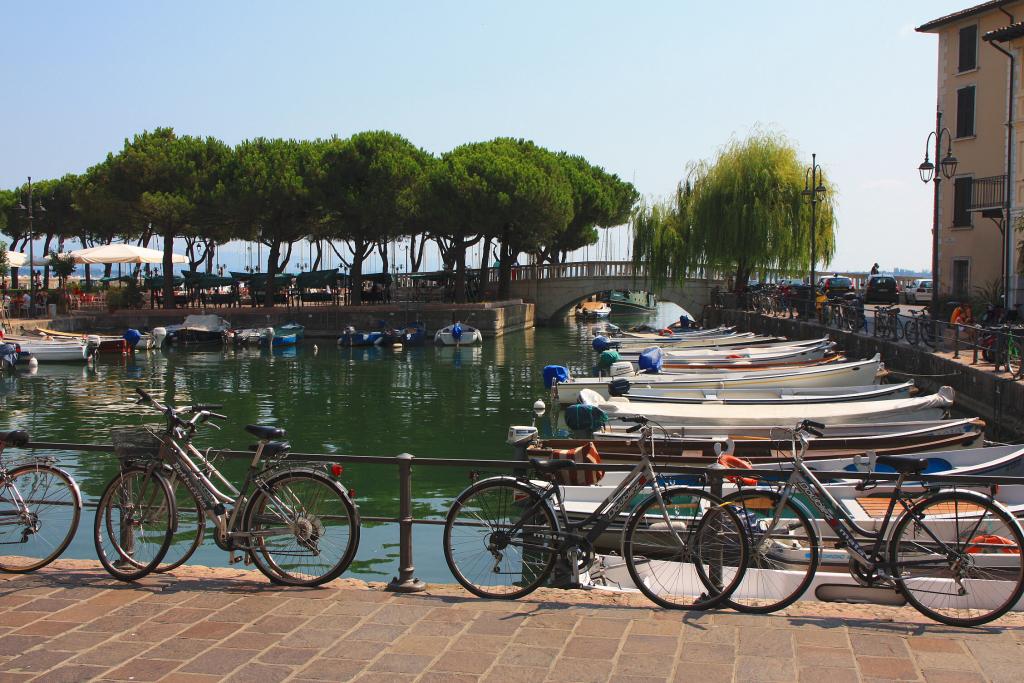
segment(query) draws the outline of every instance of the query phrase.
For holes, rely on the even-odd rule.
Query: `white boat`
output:
[[[607,399],[591,392],[581,392],[581,402],[598,406],[608,417],[643,415],[658,423],[715,425],[740,424],[790,426],[807,419],[823,423],[874,423],[912,419],[937,419],[946,417],[954,402],[955,393],[952,387],[945,386],[930,396],[898,399],[837,403],[729,406],[718,404],[681,404],[634,402],[624,396]]]
[[[730,405],[812,403],[834,403],[852,401],[865,401],[909,397],[915,384],[911,381],[899,384],[871,385],[851,387],[805,388],[729,388],[725,389],[677,388],[631,389],[626,395],[632,402],[652,402],[702,404],[716,403]]]
[[[99,337],[91,336],[83,340],[72,339],[62,340],[45,340],[20,337],[13,337],[8,339],[18,344],[23,354],[35,358],[39,363],[58,362],[85,362],[93,355],[100,345]]]
[[[205,344],[218,344],[223,342],[224,333],[231,329],[231,325],[219,316],[211,314],[194,314],[186,316],[182,324],[167,326],[166,331],[166,342],[173,344],[182,345]]]
[[[834,343],[828,342],[820,345],[800,347],[779,347],[762,350],[758,350],[754,347],[738,349],[679,351],[662,351],[664,364],[668,367],[709,365],[710,366],[752,366],[803,362],[819,360],[835,355]]]
[[[602,302],[584,302],[575,309],[575,316],[586,319],[607,319],[613,310],[606,304]]]
[[[555,384],[552,390],[555,399],[562,405],[574,403],[578,400],[580,391],[584,389],[595,391],[605,398],[610,398],[609,383],[616,379],[627,379],[629,388],[720,388],[761,387],[781,388],[810,387],[840,387],[861,386],[878,383],[878,372],[884,368],[879,353],[871,359],[808,367],[786,368],[769,368],[745,370],[727,370],[709,369],[684,373],[637,373],[634,366],[626,360],[613,364],[608,377],[571,377],[567,382]]]
[[[746,334],[737,334],[715,337],[683,338],[671,341],[672,349],[693,348],[714,348],[757,345],[775,342],[786,342],[785,338],[769,336]],[[656,343],[662,343],[666,339],[657,337],[652,339],[637,340],[636,346],[650,346]],[[618,343],[620,348],[633,344],[631,340],[616,339],[610,340],[613,344]]]
[[[460,346],[481,343],[483,339],[482,334],[478,329],[460,322],[456,322],[441,329],[436,332],[434,338],[435,344],[450,346]]]
[[[956,419],[897,421],[877,424],[829,424],[822,430],[825,440],[835,441],[838,447],[840,440],[855,439],[860,443],[867,439],[879,441],[879,448],[884,448],[886,441],[908,437],[930,435],[938,437],[966,433],[982,428],[985,424],[977,418],[960,418]],[[770,440],[784,437],[776,426],[738,425],[689,425],[683,426],[663,425],[664,431],[656,429],[655,440],[683,444],[693,440],[721,439]],[[618,439],[636,441],[636,433],[627,431],[633,423],[613,422],[604,426],[601,431],[595,433],[595,437],[602,439]],[[820,437],[808,437],[814,440]]]

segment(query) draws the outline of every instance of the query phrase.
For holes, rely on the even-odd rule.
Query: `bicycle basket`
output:
[[[148,427],[134,427],[119,427],[111,428],[110,433],[115,455],[124,466],[149,462],[159,459],[159,455],[162,444],[161,437]]]

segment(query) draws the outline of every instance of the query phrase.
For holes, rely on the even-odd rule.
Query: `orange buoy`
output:
[[[752,469],[752,464],[748,461],[726,453],[722,453],[718,458],[717,462],[724,467],[731,469]],[[754,486],[757,484],[757,480],[753,478],[730,476],[725,478],[732,483],[743,485]]]
[[[1015,545],[1013,541],[1001,536],[990,534],[984,534],[973,537],[968,543],[975,544],[985,544],[988,546],[1002,545],[1011,546]],[[967,553],[975,554],[984,552],[986,549],[991,550],[995,548],[985,548],[975,545],[969,545],[966,549]],[[998,551],[1006,554],[1020,554],[1020,549],[1009,547]]]

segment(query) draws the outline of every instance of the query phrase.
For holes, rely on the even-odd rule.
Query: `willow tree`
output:
[[[713,161],[701,161],[690,165],[687,179],[680,185],[672,204],[641,208],[634,217],[634,260],[638,263],[649,263],[654,278],[665,277],[678,281],[701,271],[734,273],[736,289],[742,289],[753,273],[795,272],[809,269],[811,248],[811,208],[804,195],[806,164],[800,160],[796,150],[782,135],[758,133],[743,141],[732,141],[722,148]],[[816,261],[827,264],[834,251],[836,188],[825,178],[827,192],[818,204],[814,229]]]

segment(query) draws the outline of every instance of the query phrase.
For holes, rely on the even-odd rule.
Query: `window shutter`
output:
[[[971,202],[972,188],[972,177],[955,178],[954,185],[954,191],[953,224],[956,227],[967,226],[972,226],[971,215],[969,211]]]
[[[958,138],[963,137],[969,137],[975,135],[975,86],[969,86],[957,90],[957,116],[956,135]]]
[[[958,71],[962,72],[974,69],[977,65],[977,25],[972,25],[960,29],[959,36],[959,52]]]

